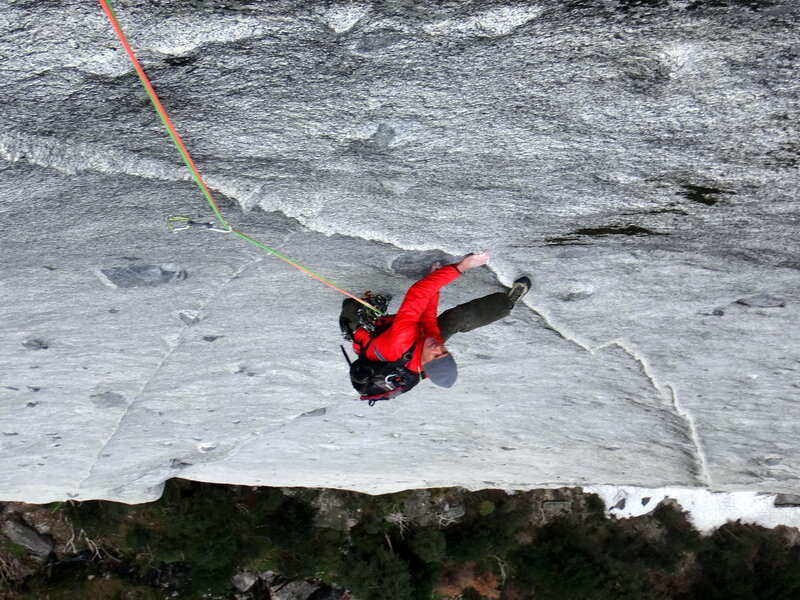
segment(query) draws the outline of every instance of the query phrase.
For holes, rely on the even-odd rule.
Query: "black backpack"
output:
[[[342,351],[349,365],[351,382],[354,388],[360,395],[360,399],[367,401],[371,407],[378,401],[391,399],[409,390],[419,383],[420,377],[405,366],[412,358],[415,346],[406,351],[398,360],[390,362],[373,361],[366,358],[366,352],[376,337],[390,326],[391,318],[379,318],[377,313],[368,309],[354,299],[348,298],[343,301],[340,325],[343,337],[352,343],[355,331],[360,328],[365,329],[370,335],[370,341],[360,349],[358,358],[352,362],[343,346]],[[362,299],[379,309],[382,314],[386,312],[391,296],[387,294],[374,294],[368,291]]]
[[[412,359],[415,346],[413,346],[398,359],[392,362],[373,361],[366,358],[366,350],[372,342],[373,337],[356,360],[351,362],[345,351],[350,367],[350,377],[353,387],[360,395],[360,399],[367,401],[371,407],[378,401],[389,400],[408,391],[420,382],[420,376],[404,366]]]

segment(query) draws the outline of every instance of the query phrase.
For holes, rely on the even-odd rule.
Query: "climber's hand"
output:
[[[478,267],[486,264],[490,257],[489,251],[485,251],[477,254],[470,254],[465,257],[458,263],[456,265],[459,271],[464,272],[470,269]]]

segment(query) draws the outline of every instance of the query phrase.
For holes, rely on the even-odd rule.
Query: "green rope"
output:
[[[198,186],[206,198],[213,211],[225,229],[272,254],[285,262],[349,297],[354,299],[382,316],[381,311],[362,299],[338,287],[328,280],[239,231],[231,227],[224,218],[219,208],[167,114],[160,102],[157,95],[134,53],[117,19],[114,11],[107,0],[99,0],[102,7],[134,66],[138,76],[170,137],[175,145]]]

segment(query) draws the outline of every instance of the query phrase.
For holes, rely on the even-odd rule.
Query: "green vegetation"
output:
[[[648,516],[621,521],[607,519],[597,498],[576,490],[538,491],[510,495],[493,489],[470,493],[453,489],[375,496],[329,490],[286,490],[215,485],[173,479],[158,502],[131,506],[107,502],[59,503],[41,509],[58,544],[58,556],[46,566],[26,562],[25,550],[0,537],[0,573],[17,599],[110,598],[151,600],[177,593],[180,598],[234,598],[231,576],[243,569],[257,574],[269,570],[289,579],[312,579],[352,591],[360,600],[496,599],[501,600],[590,600],[791,599],[800,597],[800,548],[787,532],[729,523],[710,536],[700,536],[677,507],[664,503]],[[566,512],[544,511],[548,499],[566,502]]]

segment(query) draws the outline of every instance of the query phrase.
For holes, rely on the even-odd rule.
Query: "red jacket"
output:
[[[459,277],[460,273],[454,265],[448,265],[435,271],[411,286],[406,294],[396,315],[387,318],[392,320],[390,327],[377,336],[367,350],[367,358],[371,360],[392,362],[398,359],[415,344],[414,354],[406,367],[419,374],[422,370],[420,358],[424,341],[428,336],[442,342],[437,320],[438,314],[439,290]],[[357,353],[369,342],[369,335],[363,328],[355,331],[354,348]]]

